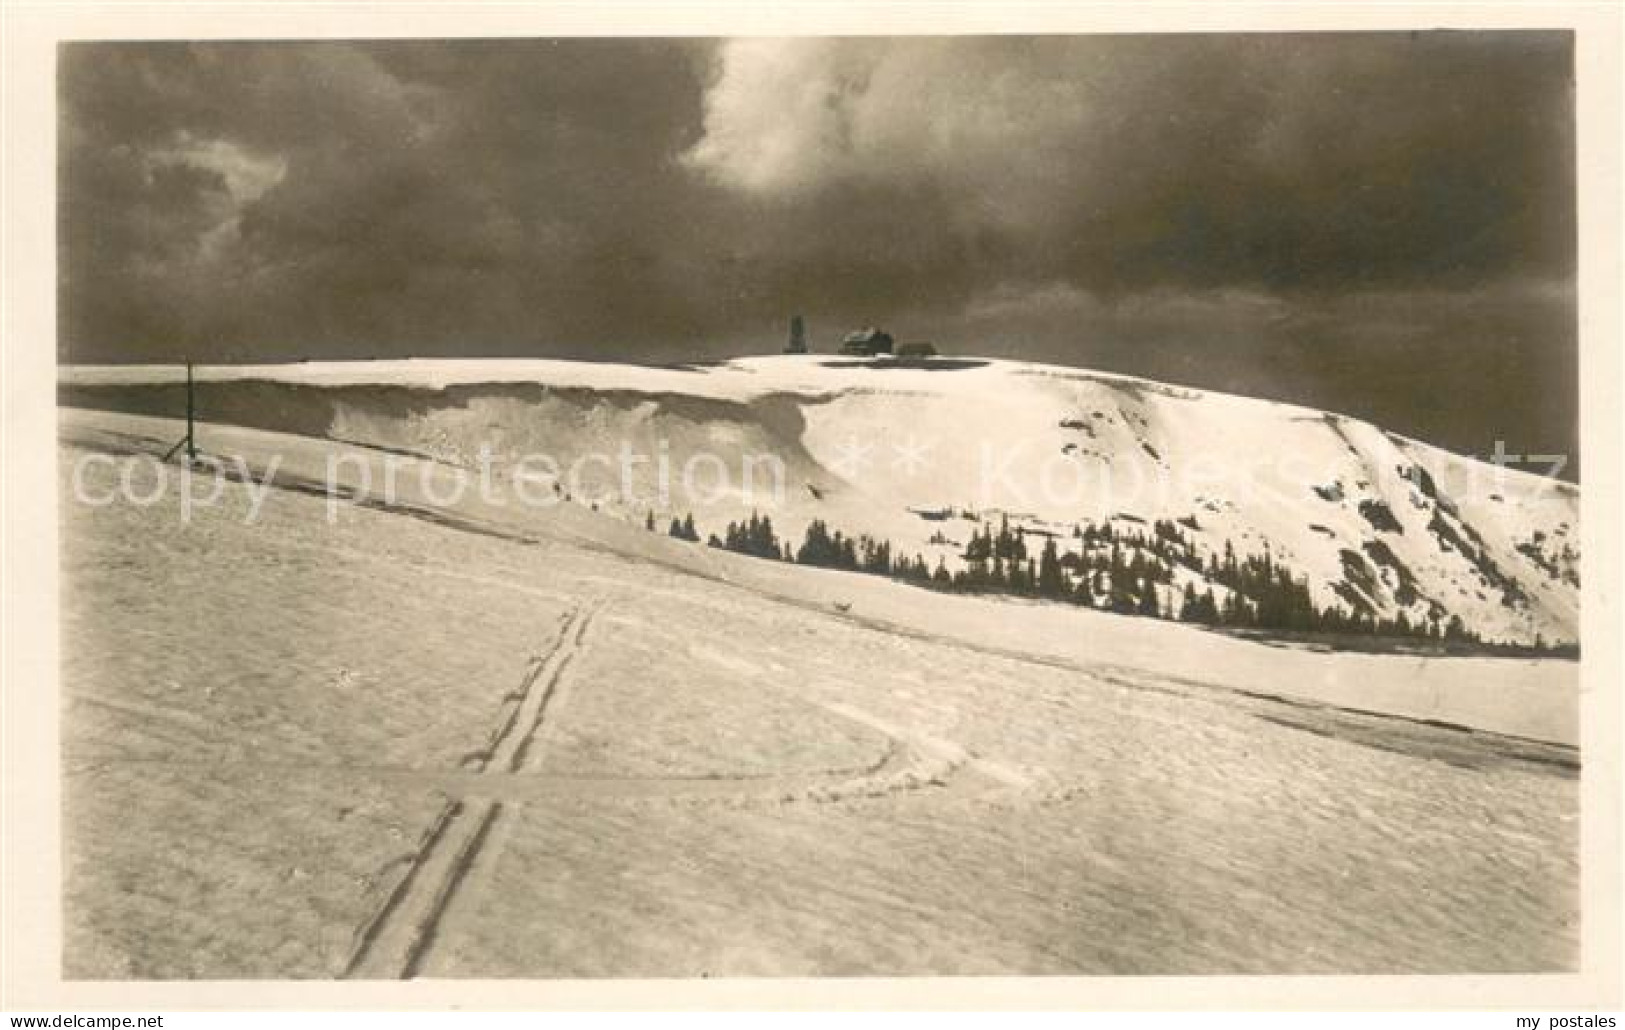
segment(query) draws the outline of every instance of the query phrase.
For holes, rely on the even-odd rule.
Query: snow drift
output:
[[[1459,456],[1351,418],[1316,410],[1062,367],[967,358],[912,362],[810,355],[751,358],[711,366],[649,367],[546,361],[339,362],[198,369],[199,418],[424,455],[465,468],[489,461],[500,475],[512,474],[526,456],[546,455],[607,513],[660,521],[692,513],[703,535],[760,510],[792,541],[813,520],[891,541],[895,551],[958,567],[970,532],[993,518],[1056,541],[1064,553],[1081,550],[1080,525],[1142,526],[1174,520],[1202,553],[1266,554],[1306,580],[1317,603],[1422,623],[1455,617],[1487,640],[1577,642],[1579,578],[1578,487]],[[156,367],[77,367],[62,372],[63,404],[169,416],[185,411],[183,371]],[[1169,586],[1203,579],[1193,568]],[[700,482],[682,482],[682,471],[698,469]]]

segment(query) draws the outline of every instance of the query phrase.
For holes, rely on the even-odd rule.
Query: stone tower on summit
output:
[[[784,352],[788,354],[804,354],[808,351],[803,320],[802,316],[798,314],[791,317],[789,329],[789,337]]]

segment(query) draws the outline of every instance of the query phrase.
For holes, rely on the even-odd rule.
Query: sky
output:
[[[65,363],[234,362],[409,356],[534,356],[663,363],[779,351],[792,313],[804,315],[813,350],[834,350],[844,332],[870,323],[950,353],[1029,359],[1131,374],[1343,411],[1464,453],[1578,453],[1572,37],[1566,32],[1306,34],[63,44],[59,56],[59,346]]]

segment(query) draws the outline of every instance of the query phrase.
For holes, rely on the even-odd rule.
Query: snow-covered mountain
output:
[[[890,542],[893,553],[960,570],[971,535],[1005,523],[1031,540],[1053,539],[1063,555],[1082,556],[1108,525],[1121,539],[1154,539],[1158,522],[1179,535],[1182,558],[1156,588],[1170,609],[1185,589],[1226,591],[1210,572],[1226,556],[1263,556],[1307,586],[1316,604],[1417,625],[1443,624],[1453,616],[1486,640],[1576,642],[1579,604],[1579,490],[1571,484],[1462,457],[1348,417],[1305,408],[1063,367],[963,358],[911,362],[801,355],[750,358],[714,365],[651,367],[548,361],[400,361],[199,368],[201,419],[333,438],[492,471],[498,482],[559,474],[574,499],[629,519],[693,517],[703,537],[756,511],[770,516],[780,538],[797,543],[811,521]],[[63,403],[175,416],[185,410],[180,373],[173,368],[81,367],[63,370]]]

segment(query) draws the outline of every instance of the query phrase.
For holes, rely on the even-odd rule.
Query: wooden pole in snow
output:
[[[189,460],[195,460],[196,454],[194,431],[195,408],[193,366],[189,359],[186,366],[187,370],[187,413],[186,446]]]
[[[195,413],[194,380],[192,362],[188,359],[186,363],[186,387],[186,431],[182,440],[178,441],[166,452],[161,460],[167,463],[182,447],[186,448],[188,461],[195,461],[196,451],[194,431]]]

